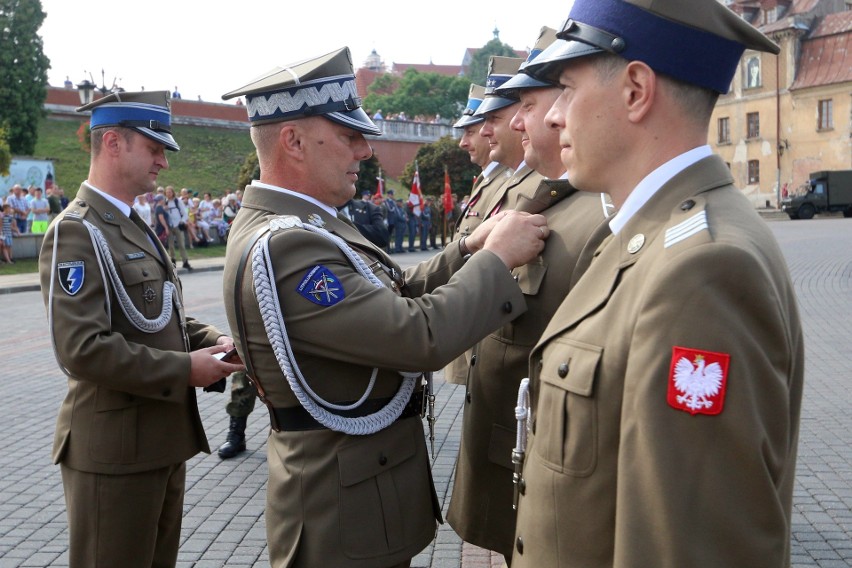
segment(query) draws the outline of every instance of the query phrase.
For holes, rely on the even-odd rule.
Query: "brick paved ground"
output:
[[[781,220],[769,222],[786,251],[799,297],[806,335],[806,375],[792,539],[793,567],[852,567],[852,364],[850,353],[852,330],[852,220],[832,218],[796,222]],[[67,566],[67,532],[60,474],[49,458],[56,412],[66,388],[54,362],[40,293],[24,291],[0,296],[2,378],[0,382],[0,529],[0,568],[27,566]],[[263,515],[266,475],[264,439],[269,422],[261,409],[248,419],[248,452],[233,460],[221,461],[215,454],[195,457],[188,463],[187,488],[179,566],[183,568],[256,567],[268,566]],[[438,420],[434,474],[437,490],[446,507],[451,492],[451,475],[458,448],[463,389],[436,379]],[[434,542],[411,562],[415,568],[499,568],[503,559],[462,542],[447,524],[443,524]],[[189,314],[226,328],[221,306],[221,271],[199,272],[183,276]],[[223,442],[228,424],[223,394],[201,393],[198,403],[212,448]],[[34,287],[25,277],[14,281],[0,277],[0,289]],[[424,253],[398,255],[400,261],[409,263],[423,258]]]

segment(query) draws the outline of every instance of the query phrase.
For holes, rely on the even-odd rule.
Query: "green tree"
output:
[[[255,179],[260,179],[260,167],[256,151],[252,151],[246,158],[240,169],[237,180],[237,189],[243,189]]]
[[[421,188],[424,195],[431,195],[439,199],[444,190],[444,168],[446,167],[449,174],[453,193],[457,195],[466,195],[470,193],[473,178],[480,173],[481,169],[470,162],[469,154],[465,151],[458,147],[458,141],[451,136],[445,136],[433,143],[421,146],[415,157],[416,164],[419,169],[420,175]],[[400,182],[406,187],[411,187],[415,170],[415,162],[407,164],[400,178]]]
[[[46,16],[39,0],[0,0],[0,125],[7,129],[7,139],[12,154],[32,155],[36,146],[39,119],[44,116],[43,104],[46,97],[47,73],[50,64],[43,52],[43,42],[38,32]]]
[[[379,77],[369,88],[369,93],[364,99],[364,107],[374,111],[381,108],[384,116],[393,113],[404,112],[410,119],[420,115],[432,117],[437,115],[450,118],[459,116],[466,103],[470,83],[466,78],[446,76],[436,73],[421,73],[414,69],[408,69],[402,77],[386,74]]]
[[[356,199],[359,198],[363,191],[369,191],[374,194],[377,189],[378,179],[380,168],[380,162],[374,153],[368,160],[364,160],[360,162],[358,180],[356,184]]]
[[[512,47],[500,41],[495,33],[495,38],[491,40],[484,46],[475,53],[468,68],[466,79],[470,82],[480,85],[485,86],[487,76],[489,60],[491,56],[496,56],[519,57]]]
[[[0,124],[0,176],[8,176],[10,172],[10,168],[12,156],[9,145],[6,139],[7,135],[5,129]]]

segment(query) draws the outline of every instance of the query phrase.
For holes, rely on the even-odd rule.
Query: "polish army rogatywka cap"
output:
[[[485,87],[471,83],[469,90],[468,100],[462,116],[453,126],[455,128],[463,128],[467,126],[478,124],[485,121],[483,116],[474,116],[474,114],[481,104],[485,95]]]
[[[222,95],[224,100],[244,95],[249,119],[253,125],[292,120],[312,116],[321,116],[365,134],[380,135],[381,131],[361,107],[361,100],[357,93],[351,55],[348,47],[344,47],[325,55],[277,67],[254,79],[244,86]]]
[[[162,144],[169,150],[179,151],[179,146],[171,134],[170,93],[166,91],[120,92],[112,93],[76,109],[77,112],[91,111],[90,130],[109,127],[122,127],[131,129],[146,137]]]
[[[496,93],[496,89],[502,85],[518,72],[519,67],[525,60],[521,58],[498,56],[490,56],[485,88],[485,97],[473,116],[482,117],[488,113],[517,103],[519,99],[516,95],[510,96],[502,96]]]
[[[780,47],[718,0],[575,0],[566,23],[556,36],[566,43],[554,43],[526,67],[526,72],[546,81],[556,79],[564,63],[568,60],[604,52],[614,53],[630,61],[642,61],[657,72],[687,83],[726,94],[745,48],[777,54]]]
[[[495,89],[495,93],[502,96],[517,97],[517,91],[521,89],[551,87],[557,86],[557,82],[547,81],[531,76],[525,72],[525,68],[538,56],[547,48],[555,42],[564,42],[564,40],[557,40],[555,29],[546,26],[541,28],[539,35],[528,57],[520,66],[517,74]]]

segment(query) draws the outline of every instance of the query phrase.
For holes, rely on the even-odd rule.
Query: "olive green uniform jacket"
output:
[[[520,380],[528,376],[528,356],[548,322],[590,260],[590,255],[581,255],[591,234],[604,220],[599,194],[577,192],[566,180],[543,180],[535,190],[518,193],[515,209],[545,215],[550,233],[544,251],[536,260],[512,271],[525,295],[528,308],[526,313],[492,333],[475,347],[468,373],[461,442],[448,516],[448,521],[463,540],[511,557],[515,525],[515,514],[512,504],[513,491],[511,454],[515,444],[516,427],[515,410]]]
[[[470,200],[473,204],[464,210],[456,236],[457,240],[472,233],[482,222],[503,209],[510,209],[514,207],[517,192],[525,190],[533,192],[543,177],[523,163],[520,168],[514,172],[505,166],[501,165],[492,172],[473,193]],[[465,384],[472,352],[468,350],[448,365],[444,370],[444,378],[446,382],[457,384]]]
[[[607,240],[552,319],[531,356],[533,426],[524,468],[525,492],[519,503],[513,568],[580,567],[788,567],[791,512],[803,378],[803,340],[794,291],[784,259],[771,232],[733,182],[729,169],[718,156],[698,161],[672,178],[632,217],[618,234]],[[673,376],[684,349],[694,349],[707,359],[729,355],[725,387],[696,392],[716,393],[713,405],[695,413],[681,409]],[[702,358],[689,356],[690,369]]]
[[[169,280],[181,288],[173,267],[159,241],[155,244],[127,216],[100,195],[83,184],[74,200],[52,223],[44,239],[39,260],[42,294],[52,319],[50,323],[57,361],[69,373],[68,390],[59,412],[53,449],[53,461],[81,471],[108,474],[126,474],[151,470],[183,462],[199,452],[210,452],[197,407],[195,389],[188,386],[191,366],[177,308],[163,331],[146,334],[131,325],[121,308],[111,284],[106,289],[90,237],[82,221],[88,221],[100,229],[107,240],[115,267],[134,305],[147,318],[157,318],[162,308],[164,283]],[[54,269],[53,298],[49,297],[53,265],[68,262],[81,262],[85,272],[81,289],[72,295],[60,288],[61,271]],[[190,350],[214,345],[222,332],[187,317],[186,334]],[[59,234],[55,256],[54,239]]]
[[[303,199],[274,190],[251,186],[246,189],[241,209],[230,232],[224,278],[224,294],[227,313],[244,362],[249,360],[269,403],[280,409],[300,406],[276,360],[262,322],[250,269],[240,282],[237,275],[239,257],[256,232],[277,215],[293,215],[308,223],[320,224],[353,247],[388,287],[376,288],[357,272],[337,246],[322,236],[297,226],[274,233],[268,246],[274,265],[274,282],[295,359],[312,389],[331,402],[357,401],[366,390],[374,367],[379,368],[371,399],[389,397],[399,389],[402,379],[398,372],[438,369],[493,330],[525,311],[523,295],[503,263],[493,254],[482,250],[465,263],[456,247],[450,246],[430,263],[406,274],[406,285],[399,290],[378,262],[399,272],[399,267],[348,224]],[[325,429],[271,432],[268,445],[267,533],[273,567],[313,567],[322,566],[375,568],[394,565],[412,558],[433,539],[440,512],[431,479],[422,423],[418,417],[402,419],[373,435],[353,436]],[[309,273],[317,266],[325,267],[336,282],[338,300],[331,305],[318,305],[296,290],[311,280]],[[247,337],[242,338],[236,321],[234,285],[240,285],[239,294],[245,317]]]

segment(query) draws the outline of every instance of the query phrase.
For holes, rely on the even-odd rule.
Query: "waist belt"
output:
[[[283,408],[269,407],[272,423],[278,426],[276,431],[299,431],[327,429],[318,422],[301,406]],[[368,399],[356,409],[345,411],[333,411],[338,415],[348,417],[358,417],[365,416],[378,411],[390,402],[391,398]],[[416,390],[397,420],[415,416],[422,416],[423,406],[423,390]]]

